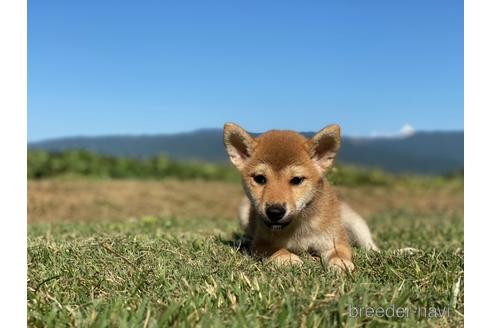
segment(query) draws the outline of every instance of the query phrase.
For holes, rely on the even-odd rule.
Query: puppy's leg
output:
[[[238,211],[238,215],[239,221],[241,228],[246,232],[250,223],[250,209],[251,205],[249,200],[247,197],[243,197],[240,204]]]
[[[239,221],[240,225],[244,232],[245,237],[250,240],[253,238],[255,229],[255,223],[256,225],[254,218],[252,218],[251,209],[251,204],[248,198],[244,196],[239,207],[238,214]]]
[[[346,271],[350,272],[354,269],[354,265],[352,261],[352,251],[350,247],[347,243],[342,242],[338,243],[335,243],[332,248],[323,252],[320,254],[323,261],[333,268],[339,271]]]
[[[373,240],[368,226],[364,219],[349,206],[345,203],[341,202],[340,208],[341,212],[341,218],[343,225],[352,244],[369,250],[375,251],[379,251],[379,249],[376,245]]]
[[[297,255],[291,252],[285,248],[281,248],[271,245],[268,241],[262,240],[254,240],[252,247],[252,253],[255,255],[260,256],[266,259],[266,263],[271,263],[279,265],[300,265],[304,262]]]

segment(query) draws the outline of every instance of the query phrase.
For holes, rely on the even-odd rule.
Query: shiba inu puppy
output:
[[[240,207],[240,223],[247,235],[252,240],[251,249],[252,253],[277,264],[301,264],[302,261],[297,254],[306,251],[318,256],[326,263],[335,268],[349,271],[353,270],[351,243],[372,250],[377,250],[365,221],[346,204],[339,201],[333,189],[325,178],[325,173],[333,166],[336,155],[340,147],[340,128],[336,125],[331,125],[323,129],[310,139],[292,131],[271,130],[255,138],[239,126],[228,122],[224,127],[224,142],[229,158],[241,173],[243,186],[246,196]]]

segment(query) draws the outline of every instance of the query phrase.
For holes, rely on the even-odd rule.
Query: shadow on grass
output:
[[[246,255],[252,256],[251,251],[251,239],[247,237],[244,233],[242,233],[234,232],[231,239],[225,238],[223,236],[219,236],[218,239],[223,245],[233,248],[237,251],[238,251]]]

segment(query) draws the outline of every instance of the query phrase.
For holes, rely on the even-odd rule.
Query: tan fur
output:
[[[229,123],[224,126],[224,142],[232,162],[241,172],[244,189],[247,197],[240,206],[239,217],[241,226],[252,240],[252,253],[265,258],[270,262],[281,264],[301,264],[302,260],[296,255],[306,251],[316,255],[334,268],[351,271],[353,267],[350,240],[354,239],[368,248],[377,249],[363,220],[345,204],[340,203],[334,191],[323,175],[333,164],[336,154],[340,146],[340,128],[335,125],[324,128],[310,140],[295,132],[271,130],[254,139],[239,126]],[[287,211],[280,221],[271,221],[265,209],[272,204],[279,204]],[[298,184],[291,182],[294,177],[301,178],[302,182]],[[259,176],[265,179],[263,184],[254,179]],[[358,239],[358,231],[362,231],[362,237]],[[342,213],[347,217],[342,221]]]

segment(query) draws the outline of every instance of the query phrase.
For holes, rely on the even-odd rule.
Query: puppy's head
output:
[[[227,123],[224,127],[224,143],[231,162],[237,167],[241,174],[245,191],[249,199],[268,227],[274,230],[282,229],[286,226],[308,206],[321,186],[324,173],[333,165],[336,154],[340,146],[340,129],[338,125],[330,125],[318,132],[311,140],[295,132],[272,130],[254,138],[237,124]]]

